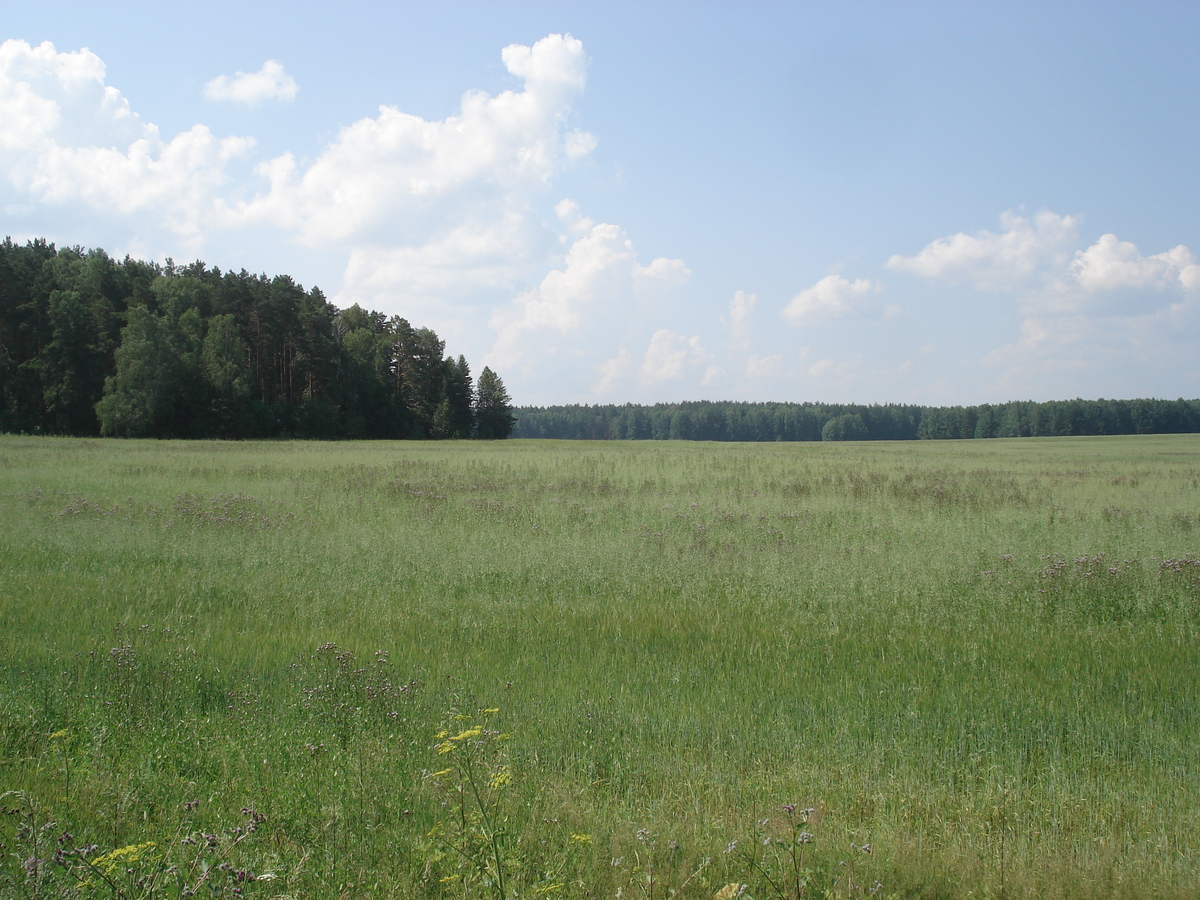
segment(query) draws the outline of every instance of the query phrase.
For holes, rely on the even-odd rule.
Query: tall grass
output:
[[[428,774],[440,768],[434,734],[449,712],[494,708],[513,782],[505,798],[510,890],[572,896],[628,896],[683,885],[682,896],[711,897],[730,882],[767,897],[773,889],[747,851],[786,831],[785,803],[813,808],[812,891],[934,897],[1189,897],[1200,882],[1200,719],[1195,678],[1200,669],[1200,439],[1190,436],[955,443],[812,445],[557,443],[186,443],[0,437],[0,787],[36,800],[38,817],[102,847],[132,846],[173,833],[183,804],[200,798],[196,827],[215,829],[251,806],[263,814],[254,864],[278,874],[260,893],[309,897],[460,896],[485,889],[431,839],[452,806]],[[6,855],[23,852],[13,816],[0,832]],[[22,868],[9,865],[0,886],[26,884]]]

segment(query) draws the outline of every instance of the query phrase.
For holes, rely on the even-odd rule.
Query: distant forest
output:
[[[805,403],[691,402],[676,404],[518,407],[513,437],[609,440],[806,441],[953,439],[1042,436],[1109,435],[1200,432],[1200,400],[1075,400],[1042,402],[1023,401],[963,407],[929,407],[913,405],[849,405]]]
[[[486,367],[475,382],[464,356],[443,358],[444,344],[432,330],[355,306],[339,311],[316,287],[307,291],[289,277],[223,272],[199,262],[179,267],[126,259],[117,263],[102,250],[60,249],[41,239],[19,246],[7,238],[0,246],[0,433],[219,438],[284,437],[325,438],[504,438],[513,428],[511,400],[500,378]]]

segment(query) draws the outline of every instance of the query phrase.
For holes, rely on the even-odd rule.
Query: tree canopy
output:
[[[0,246],[0,432],[161,437],[462,438],[505,438],[513,429],[511,401],[499,376],[485,368],[478,396],[466,358],[444,357],[445,345],[433,330],[356,306],[339,311],[317,288],[306,290],[289,277],[223,272],[199,261],[183,267],[110,258],[103,250],[59,249],[42,239],[19,246],[7,238]]]

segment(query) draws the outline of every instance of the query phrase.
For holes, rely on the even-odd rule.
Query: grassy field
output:
[[[878,444],[498,443],[201,443],[28,438],[0,436],[0,788],[8,814],[0,818],[0,896],[184,896],[188,885],[267,897],[715,897],[1050,897],[1195,898],[1200,871],[1200,438],[1181,436]]]

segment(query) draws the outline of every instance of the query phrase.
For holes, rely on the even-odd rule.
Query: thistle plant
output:
[[[795,803],[781,806],[782,818],[774,821],[768,817],[757,821],[758,839],[741,854],[751,870],[763,879],[769,896],[775,900],[802,900],[819,897],[829,900],[836,897],[853,898],[876,895],[882,886],[878,881],[868,890],[859,881],[856,866],[859,860],[873,851],[870,843],[850,843],[848,855],[838,863],[826,888],[818,885],[819,875],[811,860],[816,838],[812,830],[820,823],[821,811],[814,808],[798,808]],[[736,888],[736,893],[729,893],[727,897],[746,895],[747,885],[726,885],[726,891]]]
[[[257,889],[277,876],[234,866],[235,850],[256,832],[265,818],[252,808],[244,808],[245,822],[214,834],[195,829],[190,814],[199,806],[199,801],[187,801],[175,833],[166,841],[146,841],[102,852],[98,844],[78,843],[71,834],[52,821],[44,820],[34,799],[25,792],[15,791],[0,795],[0,813],[16,821],[13,848],[6,848],[0,868],[0,886],[12,889],[17,896],[41,900],[184,900],[199,895],[218,898],[244,898]]]

